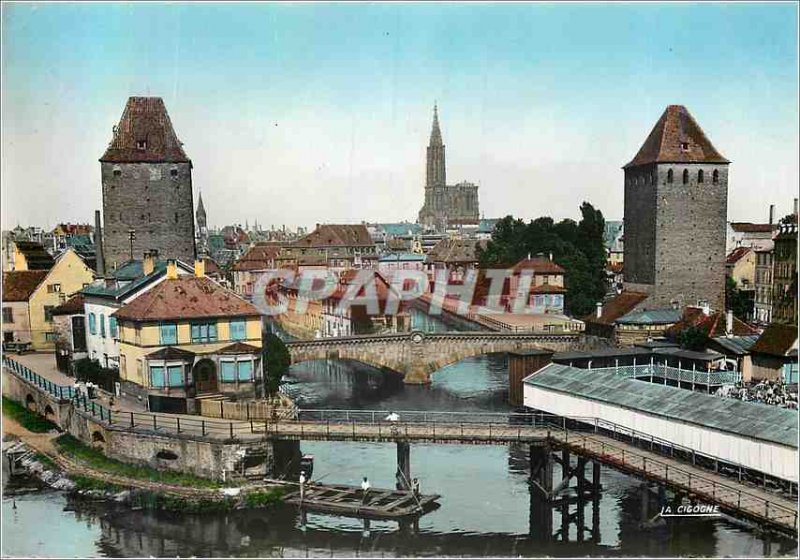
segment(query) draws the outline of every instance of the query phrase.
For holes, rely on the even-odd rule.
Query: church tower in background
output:
[[[466,225],[478,225],[480,216],[478,202],[477,185],[465,181],[455,185],[446,185],[446,166],[445,147],[442,137],[438,113],[438,106],[434,105],[433,121],[427,153],[425,195],[424,204],[419,213],[418,221],[426,230],[440,232]]]

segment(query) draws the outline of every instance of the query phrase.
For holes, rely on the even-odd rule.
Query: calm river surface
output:
[[[360,521],[312,514],[303,528],[296,512],[287,506],[273,511],[239,511],[226,514],[180,515],[115,509],[105,504],[74,503],[59,492],[36,492],[2,500],[3,556],[243,556],[247,557],[460,556],[728,556],[796,555],[796,543],[788,539],[767,536],[728,518],[689,519],[652,529],[641,529],[643,488],[639,480],[603,467],[601,474],[602,492],[594,537],[586,530],[581,543],[574,523],[570,526],[568,539],[544,537],[531,518],[527,449],[515,446],[413,445],[411,449],[411,472],[421,480],[422,491],[441,494],[441,507],[420,519],[418,532],[401,532],[395,522],[372,523],[370,533],[364,533]],[[352,362],[311,362],[292,366],[288,389],[304,408],[508,412],[506,359],[497,355],[461,361],[436,373],[430,386],[406,386],[392,375]],[[356,484],[366,475],[375,487],[393,487],[396,447],[392,444],[303,442],[302,451],[315,456],[314,477],[325,482]],[[415,325],[426,330],[447,328],[417,315]],[[585,526],[592,528],[592,503],[585,505]],[[553,509],[553,532],[561,529],[561,515]],[[657,512],[656,498],[652,497],[648,518]]]

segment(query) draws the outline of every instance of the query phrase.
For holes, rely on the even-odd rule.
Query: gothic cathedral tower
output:
[[[698,124],[684,106],[672,105],[667,107],[633,160],[624,166],[625,185],[624,204],[624,273],[625,289],[650,294],[641,306],[650,309],[706,303],[716,310],[724,311],[728,167],[730,162],[717,151]]]
[[[105,153],[100,160],[103,198],[104,230],[104,249],[107,268],[117,266],[132,258],[139,259],[145,251],[157,250],[160,258],[175,258],[190,263],[195,259],[195,234],[191,172],[193,163],[185,154],[171,123],[163,100],[158,97],[130,97],[118,125],[114,128],[113,137]]]

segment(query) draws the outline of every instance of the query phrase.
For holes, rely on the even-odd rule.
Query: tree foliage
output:
[[[735,280],[728,275],[726,278],[726,292],[725,296],[726,308],[733,311],[734,316],[745,319],[751,317],[754,307],[754,300],[743,291],[739,289]]]
[[[556,223],[551,217],[541,217],[526,223],[509,215],[498,222],[487,246],[479,255],[480,266],[484,268],[512,266],[529,255],[552,254],[554,261],[565,269],[565,285],[567,291],[565,301],[566,311],[573,316],[582,316],[591,312],[595,307],[596,302],[601,301],[608,289],[605,272],[606,254],[604,243],[605,221],[601,211],[595,208],[585,201],[580,208],[582,218],[579,223],[567,218]]]
[[[708,341],[708,332],[703,328],[696,326],[690,326],[677,333],[676,340],[681,347],[688,350],[700,351],[704,350]]]
[[[282,339],[273,333],[265,332],[262,338],[262,362],[264,374],[264,386],[266,395],[273,398],[278,392],[281,379],[288,370],[291,364],[291,358],[288,350]]]

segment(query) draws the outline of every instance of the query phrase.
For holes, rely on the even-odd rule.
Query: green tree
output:
[[[586,201],[580,207],[582,219],[578,223],[568,218],[556,223],[549,217],[540,217],[526,224],[522,220],[507,216],[499,221],[485,250],[479,252],[479,264],[483,268],[512,266],[529,255],[533,256],[539,254],[552,255],[554,261],[565,269],[566,299],[566,311],[574,316],[584,316],[594,309],[596,302],[602,300],[607,290],[607,284],[605,272],[606,256],[604,241],[605,221],[601,212]]]
[[[700,351],[704,350],[708,341],[708,334],[706,330],[700,327],[694,326],[690,326],[677,333],[676,340],[681,347],[688,350]]]
[[[262,336],[262,362],[264,374],[264,386],[266,395],[271,398],[275,396],[278,392],[281,379],[288,370],[291,364],[291,358],[288,350],[282,339],[273,333],[265,332]]]
[[[752,315],[754,306],[754,300],[745,292],[740,290],[735,280],[729,276],[726,276],[726,292],[725,296],[726,308],[733,311],[734,316],[746,319]]]

